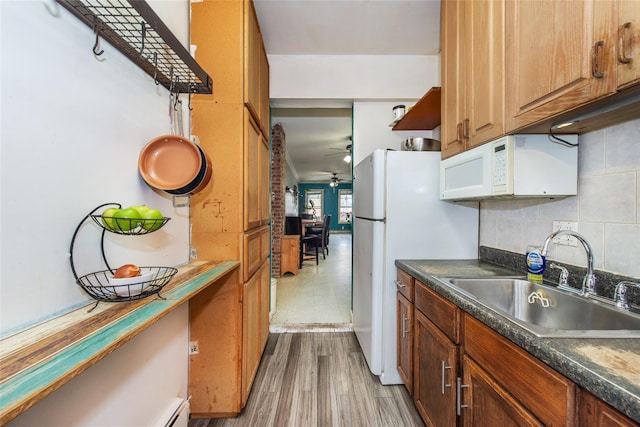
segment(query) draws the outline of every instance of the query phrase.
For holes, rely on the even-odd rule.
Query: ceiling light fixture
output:
[[[352,154],[347,154],[344,158],[344,162],[349,163],[350,163],[352,158],[351,155]]]

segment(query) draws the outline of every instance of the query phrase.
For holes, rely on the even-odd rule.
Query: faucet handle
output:
[[[627,286],[634,286],[640,288],[640,283],[633,282],[629,281],[621,281],[616,285],[614,295],[614,299],[616,303],[616,307],[627,310],[631,309],[630,308],[627,298]]]
[[[564,286],[568,285],[569,272],[566,268],[560,265],[558,265],[554,263],[550,263],[550,268],[560,269],[559,284],[560,286]]]

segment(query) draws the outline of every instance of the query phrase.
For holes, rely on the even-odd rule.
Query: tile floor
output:
[[[270,332],[280,332],[300,330],[309,331],[317,330],[326,331],[346,331],[351,330],[351,292],[352,270],[352,234],[332,234],[330,238],[329,255],[323,260],[320,254],[319,266],[315,266],[315,260],[306,260],[296,277],[289,273],[277,279],[276,292],[276,310],[271,320]]]

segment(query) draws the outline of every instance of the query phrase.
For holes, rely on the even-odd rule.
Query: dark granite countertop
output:
[[[396,266],[413,276],[432,289],[528,352],[585,389],[636,421],[640,423],[640,339],[540,338],[477,302],[441,283],[433,276],[522,276],[522,273],[478,260],[396,260]]]

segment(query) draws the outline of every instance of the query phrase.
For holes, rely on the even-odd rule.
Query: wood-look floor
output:
[[[194,419],[189,422],[189,427],[249,426],[274,427],[376,426],[424,426],[406,389],[402,386],[382,386],[377,377],[370,373],[354,332],[319,332],[313,333],[271,333],[247,404],[239,417],[224,419]]]

